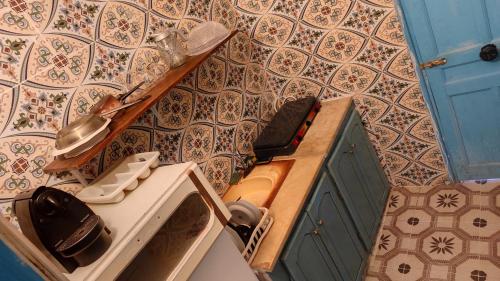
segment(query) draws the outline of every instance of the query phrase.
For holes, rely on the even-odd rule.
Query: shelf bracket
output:
[[[88,182],[78,169],[72,169],[74,170],[70,170],[70,172],[84,187],[88,185]]]

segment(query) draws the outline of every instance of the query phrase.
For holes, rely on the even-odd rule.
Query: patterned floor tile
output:
[[[425,186],[416,188],[396,187],[391,190],[381,228],[367,267],[365,280],[402,280],[439,281],[451,280],[464,281],[482,281],[499,280],[500,272],[500,215],[499,211],[500,189],[497,182],[491,181],[473,182],[444,185],[431,188]]]

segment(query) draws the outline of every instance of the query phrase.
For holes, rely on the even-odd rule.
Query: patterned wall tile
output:
[[[21,190],[46,183],[50,179],[40,169],[52,159],[51,149],[57,129],[84,114],[105,94],[117,95],[144,78],[153,80],[167,71],[149,36],[175,26],[187,32],[204,20],[214,20],[241,31],[199,68],[186,76],[156,107],[160,114],[156,119],[150,110],[82,169],[89,179],[94,178],[113,162],[130,153],[155,149],[161,152],[161,163],[168,164],[192,160],[198,162],[220,194],[224,193],[238,153],[244,154],[252,151],[251,143],[285,100],[311,95],[326,99],[353,95],[377,152],[392,183],[404,185],[437,184],[446,178],[446,172],[432,123],[420,91],[412,62],[391,0],[161,0],[92,1],[88,0],[5,0],[0,5],[0,144],[0,196],[10,199]],[[62,186],[74,184],[74,180],[65,172],[51,178],[49,182]]]

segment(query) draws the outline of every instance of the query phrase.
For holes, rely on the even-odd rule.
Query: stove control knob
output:
[[[311,120],[307,120],[305,124],[308,126],[309,126],[313,123],[312,122]]]
[[[299,135],[295,138],[299,141],[302,141],[303,140],[303,136],[301,135]]]

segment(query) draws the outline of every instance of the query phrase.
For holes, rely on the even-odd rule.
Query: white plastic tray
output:
[[[124,190],[134,190],[138,185],[138,180],[146,178],[151,174],[151,168],[156,168],[159,164],[158,158],[160,154],[158,151],[134,154],[126,158],[102,175],[91,184],[78,193],[76,197],[81,200],[88,203],[116,203],[122,201],[125,196]]]

